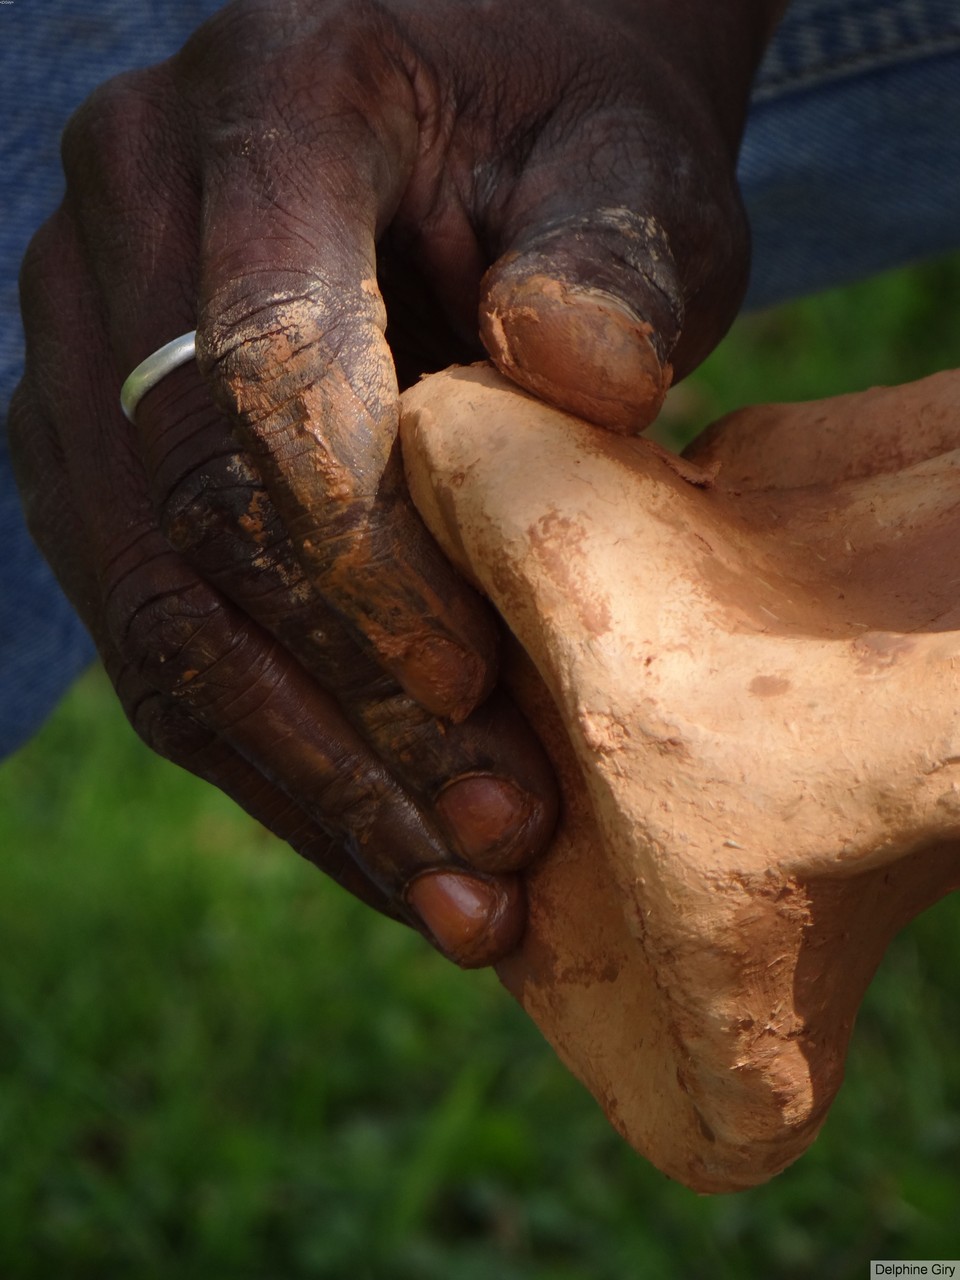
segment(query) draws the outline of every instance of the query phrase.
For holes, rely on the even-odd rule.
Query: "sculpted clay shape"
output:
[[[846,1047],[860,1000],[891,936],[916,913],[960,884],[960,621],[955,550],[960,540],[960,375],[942,374],[913,385],[813,404],[748,408],[712,428],[683,463],[639,440],[615,436],[534,401],[484,365],[434,375],[406,393],[402,437],[409,482],[419,510],[453,562],[491,598],[518,641],[507,676],[554,758],[565,798],[561,829],[549,854],[529,878],[530,923],[522,948],[499,968],[500,976],[628,1141],[669,1175],[700,1191],[726,1191],[763,1182],[801,1154],[815,1136],[841,1081]]]

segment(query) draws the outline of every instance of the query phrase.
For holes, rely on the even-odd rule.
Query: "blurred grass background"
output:
[[[0,1278],[271,1280],[323,1277],[356,1280],[624,1280],[628,1277],[860,1280],[871,1258],[950,1258],[960,1256],[960,899],[949,899],[917,921],[892,947],[862,1011],[841,1095],[813,1151],[764,1189],[705,1199],[671,1183],[625,1147],[489,973],[463,974],[448,966],[405,930],[364,911],[210,789],[149,754],[130,733],[101,674],[82,680],[38,737],[0,772]],[[817,396],[913,378],[960,363],[960,257],[911,269],[740,321],[708,365],[672,395],[663,428],[673,440],[742,402]]]

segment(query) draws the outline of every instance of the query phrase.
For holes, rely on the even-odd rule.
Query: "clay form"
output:
[[[418,508],[449,556],[490,597],[519,642],[507,676],[554,758],[564,794],[564,817],[551,852],[529,878],[530,923],[522,949],[499,968],[501,977],[628,1140],[669,1175],[700,1191],[725,1191],[763,1182],[801,1154],[817,1133],[841,1080],[847,1043],[862,995],[890,938],[911,917],[960,883],[960,374],[941,374],[917,384],[814,404],[748,408],[711,429],[683,464],[641,441],[612,435],[533,401],[484,365],[434,375],[406,394],[402,437],[409,482]]]

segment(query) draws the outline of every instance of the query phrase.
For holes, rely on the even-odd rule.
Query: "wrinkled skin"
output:
[[[778,6],[758,0],[577,0],[388,0],[240,0],[206,23],[171,62],[109,82],[79,110],[64,136],[65,202],[32,242],[22,277],[28,366],[11,411],[11,443],[32,531],[93,634],[132,724],[153,748],[222,788],[281,837],[365,901],[420,928],[460,964],[489,964],[515,945],[524,917],[517,871],[546,846],[557,809],[553,782],[539,744],[496,687],[497,631],[485,604],[451,570],[423,529],[404,490],[396,440],[398,386],[427,370],[490,353],[504,371],[541,395],[616,430],[637,431],[654,418],[672,374],[691,369],[723,334],[738,306],[746,276],[746,236],[732,172],[750,78]],[[123,376],[162,343],[197,327],[198,363],[169,376],[143,399],[132,429],[116,399]]]

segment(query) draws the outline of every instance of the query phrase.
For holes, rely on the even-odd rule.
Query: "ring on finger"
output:
[[[123,383],[120,394],[120,401],[123,412],[131,423],[135,423],[136,410],[143,397],[167,375],[195,358],[196,344],[196,331],[192,331],[165,344],[135,367]]]

